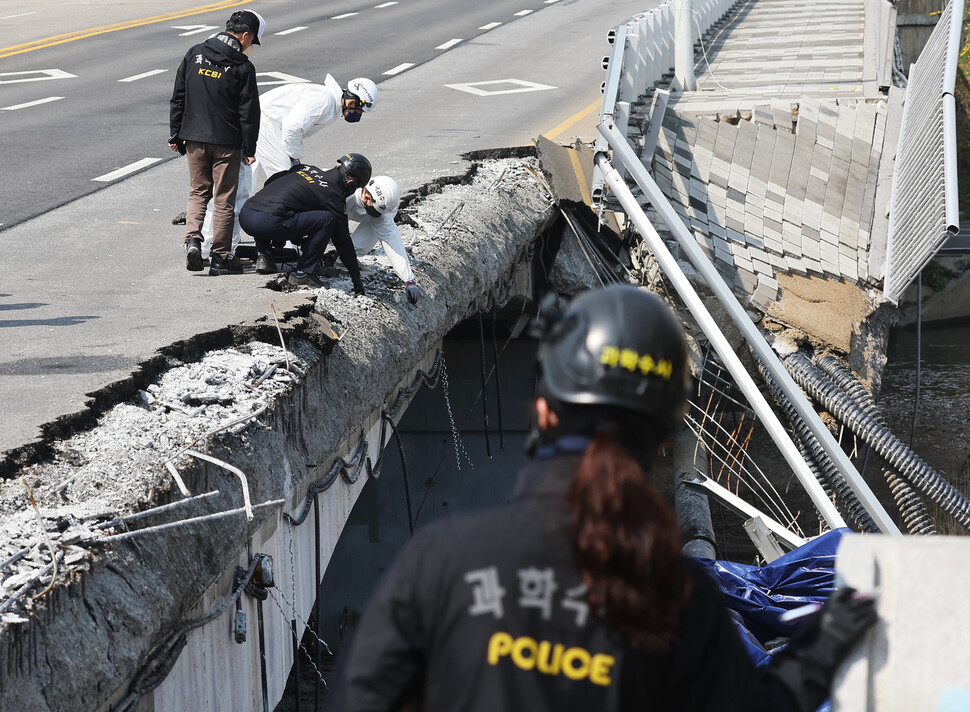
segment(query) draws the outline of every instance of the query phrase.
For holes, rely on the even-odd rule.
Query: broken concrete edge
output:
[[[321,317],[354,326],[328,357],[322,354],[326,341],[314,338],[318,358],[305,374],[272,396],[269,409],[237,434],[221,433],[210,439],[208,453],[247,471],[253,503],[284,499],[297,502],[323,463],[332,462],[341,445],[352,440],[359,427],[397,390],[401,379],[461,320],[521,289],[521,267],[536,236],[546,230],[558,214],[532,174],[513,164],[478,171],[471,181],[428,196],[418,212],[419,224],[435,225],[462,195],[474,203],[446,236],[413,245],[427,291],[419,309],[349,295],[342,287],[317,290],[313,313],[295,310],[304,320],[302,330],[291,313],[286,320],[291,333],[287,348],[301,335],[315,337],[314,327],[327,334]],[[0,707],[7,709],[95,709],[133,678],[151,652],[177,629],[203,593],[237,560],[256,527],[273,515],[260,513],[251,524],[240,516],[116,544],[69,567],[63,567],[52,591],[30,605],[26,620],[0,625]],[[27,466],[45,520],[71,517],[63,502],[73,491],[107,486],[116,475],[134,477],[124,501],[127,506],[173,498],[171,480],[155,456],[141,456],[152,466],[87,465],[93,483],[75,481],[65,490],[55,490],[65,473],[81,471],[67,442],[59,442],[53,461]],[[184,518],[240,506],[242,495],[237,478],[211,463],[196,462],[182,471],[192,493],[220,490],[224,504],[192,503],[180,515]],[[112,393],[138,392],[154,368],[166,375],[180,368],[175,361],[197,350],[212,354],[204,340],[196,339],[153,359],[129,386]],[[218,330],[211,338],[226,343],[255,334],[279,352],[274,324]],[[23,489],[8,481],[6,489],[18,504],[6,511],[25,512]],[[123,402],[116,406],[149,415],[159,411]],[[483,189],[502,171],[505,183],[490,192]],[[46,557],[46,551],[34,537],[30,546]],[[105,426],[100,425],[73,437],[85,437]],[[201,367],[186,360],[186,369]]]
[[[156,381],[161,374],[176,365],[198,360],[205,351],[240,343],[240,339],[257,338],[258,322],[250,324],[228,325],[218,329],[194,335],[161,348],[151,357],[137,364],[128,376],[88,394],[89,399],[80,411],[62,416],[40,426],[41,434],[36,440],[0,453],[0,480],[12,478],[23,468],[55,456],[52,444],[83,430],[96,426],[98,418],[110,408],[133,397],[148,384]],[[408,208],[431,195],[439,193],[447,187],[472,181],[482,161],[516,158],[536,158],[538,153],[534,145],[525,146],[472,151],[461,156],[471,163],[464,172],[437,178],[402,195],[399,210],[399,222],[414,227],[418,227],[410,217]],[[281,326],[293,317],[299,318],[311,312],[313,307],[313,298],[309,298],[305,303],[280,315]],[[279,287],[270,280],[267,288],[279,291]],[[264,340],[273,342],[273,337]]]
[[[136,365],[129,376],[88,394],[89,399],[82,410],[60,417],[41,426],[41,435],[37,440],[6,451],[0,460],[0,480],[13,478],[24,468],[55,456],[53,444],[97,425],[97,419],[114,406],[130,399],[173,367],[198,360],[205,352],[252,340],[277,341],[275,325],[263,323],[267,319],[263,318],[252,322],[228,325],[218,329],[197,334],[159,349],[154,355]],[[304,318],[312,312],[314,300],[310,297],[279,315],[281,328],[294,330],[292,321]]]

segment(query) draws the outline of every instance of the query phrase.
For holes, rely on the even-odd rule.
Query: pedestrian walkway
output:
[[[902,106],[899,95],[876,92],[875,63],[864,59],[865,12],[862,0],[806,3],[793,0],[753,0],[741,4],[705,41],[696,69],[698,90],[671,95],[653,166],[655,178],[721,273],[752,306],[764,312],[780,297],[778,275],[784,273],[866,283],[881,279],[888,226],[886,215],[893,153]]]

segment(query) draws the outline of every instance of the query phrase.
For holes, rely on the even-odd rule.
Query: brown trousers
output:
[[[186,210],[186,243],[190,238],[203,239],[201,231],[208,201],[213,199],[213,234],[212,255],[227,259],[232,246],[235,201],[241,157],[241,150],[213,144],[186,141],[186,154],[189,168],[190,190]]]

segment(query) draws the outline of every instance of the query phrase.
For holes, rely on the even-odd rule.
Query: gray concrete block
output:
[[[758,282],[758,276],[749,269],[747,268],[739,268],[736,274],[740,284],[739,286],[742,291],[747,294],[751,294],[757,288]]]
[[[758,131],[758,127],[749,121],[741,121],[736,128],[737,132],[733,155],[733,164],[749,170],[757,147]]]
[[[857,259],[852,256],[840,255],[839,262],[839,272],[844,278],[853,282],[858,281],[858,266]]]
[[[776,134],[775,141],[770,159],[771,160],[768,181],[770,190],[775,193],[784,193],[787,185],[795,149],[794,137],[787,134]]]
[[[770,168],[776,142],[777,132],[767,126],[758,126],[756,146],[750,166],[751,178],[755,179],[762,183],[767,183],[770,176]]]
[[[880,620],[855,648],[835,676],[832,695],[833,711],[876,710],[880,712],[908,712],[928,710],[966,709],[967,672],[970,668],[970,613],[970,577],[964,564],[970,560],[970,541],[965,537],[896,537],[876,536],[844,536],[837,553],[836,570],[840,579],[862,591],[881,590],[876,606]]]
[[[809,98],[803,98],[798,105],[798,110],[796,130],[796,135],[810,135],[813,144],[817,129],[817,125],[819,118],[819,105],[816,100]]]
[[[752,110],[752,120],[754,123],[773,128],[774,124],[773,114],[770,105],[755,105]]]
[[[717,123],[717,136],[713,147],[713,151],[716,158],[728,164],[732,162],[734,157],[734,149],[737,138],[737,128],[728,123],[723,121]]]
[[[775,128],[786,131],[790,133],[794,131],[792,108],[792,104],[790,100],[772,99],[771,106]]]
[[[804,257],[815,260],[821,260],[821,246],[820,241],[811,238],[803,234],[801,244],[801,253]]]

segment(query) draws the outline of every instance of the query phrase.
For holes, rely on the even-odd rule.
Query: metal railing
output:
[[[603,88],[604,97],[601,112],[601,119],[612,118],[624,136],[628,136],[631,105],[637,103],[648,89],[671,77],[675,62],[676,8],[679,0],[669,0],[660,6],[636,15],[609,33],[608,38],[613,47],[610,56],[604,59],[607,76]],[[692,0],[693,23],[691,35],[696,41],[698,33],[702,36],[724,17],[739,0]],[[595,205],[603,196],[604,178],[598,167],[594,166],[591,194]],[[594,149],[598,152],[608,150],[605,139],[599,136]]]
[[[680,247],[723,306],[730,317],[840,472],[882,532],[899,535],[899,530],[750,318],[647,171],[651,156],[638,156],[629,138],[630,106],[669,73],[674,58],[675,0],[637,16],[615,29],[612,53],[608,61],[603,105],[595,154],[592,193],[595,203],[602,205],[604,189],[608,186],[649,246],[656,259],[717,352],[823,518],[831,527],[844,526],[844,520],[828,499],[788,434],[744,367],[731,346],[634,197],[620,172],[629,175],[660,215]],[[699,31],[704,34],[731,9],[735,0],[697,0],[694,13]],[[606,156],[612,150],[613,164]]]
[[[894,169],[884,287],[884,297],[896,304],[906,289],[949,237],[959,231],[954,91],[964,7],[964,0],[952,0],[944,10],[917,62],[911,65],[901,128]]]

